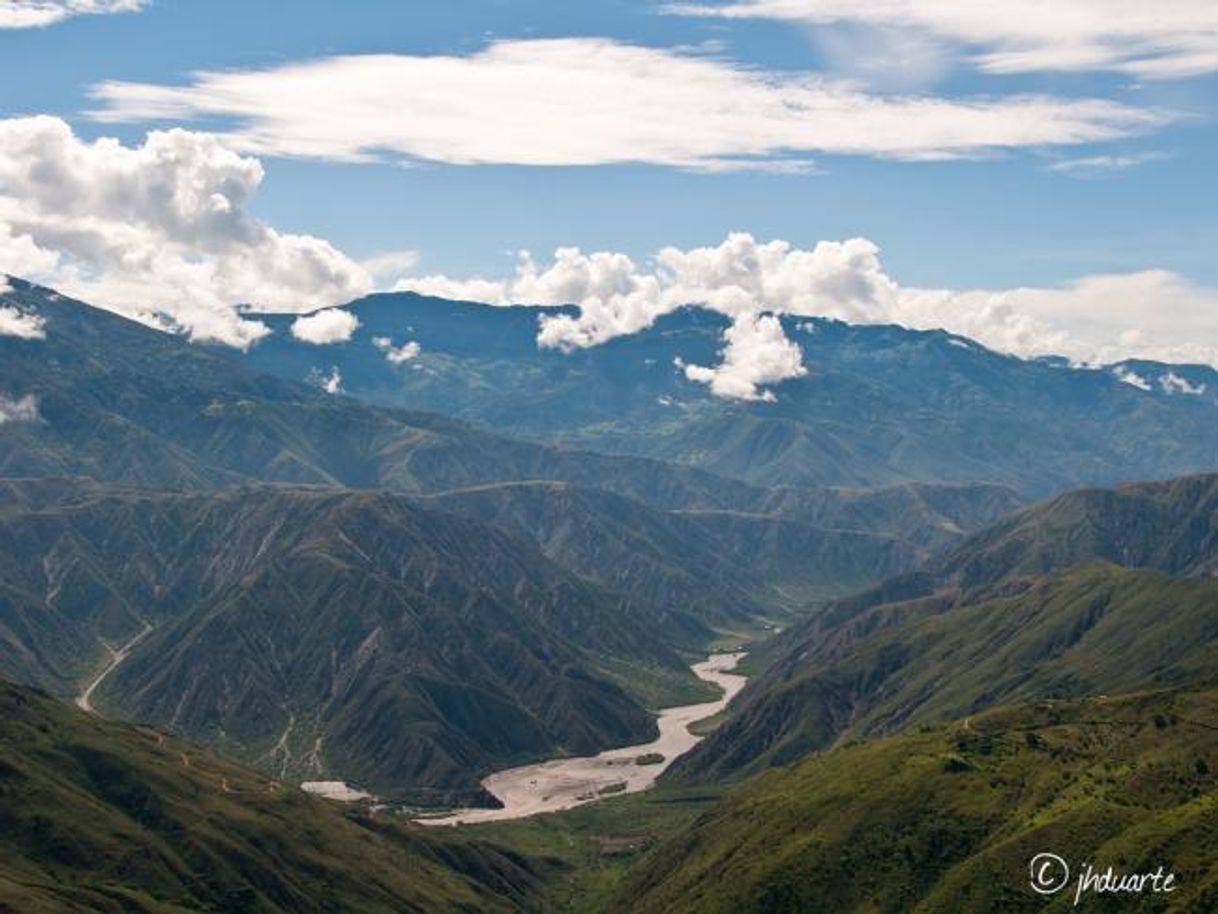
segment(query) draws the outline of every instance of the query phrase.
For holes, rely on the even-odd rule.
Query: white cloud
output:
[[[313,379],[326,393],[334,395],[338,394],[342,392],[342,376],[340,371],[337,366],[333,366],[328,375],[315,370],[313,374]]]
[[[805,375],[807,370],[802,363],[802,349],[787,337],[779,320],[776,316],[746,312],[737,315],[724,333],[725,346],[721,364],[711,367],[689,364],[680,366],[690,380],[707,384],[717,396],[738,399],[771,401],[775,399],[772,391],[759,389],[759,385],[770,384]]]
[[[265,324],[243,317],[235,306],[248,303],[263,311],[306,311],[350,300],[370,290],[373,282],[365,269],[320,238],[278,232],[246,211],[264,176],[258,160],[237,155],[212,136],[179,130],[150,132],[140,146],[128,147],[109,137],[86,143],[63,121],[49,116],[0,120],[0,271],[37,279],[75,296],[161,328],[183,330],[194,338],[245,347],[268,332]]]
[[[1160,160],[1166,157],[1161,153],[1150,152],[1136,154],[1091,156],[1060,160],[1048,166],[1049,170],[1077,177],[1099,177],[1130,169],[1149,162]]]
[[[31,395],[27,395],[19,399],[14,399],[0,393],[0,426],[8,423],[23,422],[36,422],[40,420],[37,397]]]
[[[8,305],[2,305],[0,309],[0,337],[14,337],[22,339],[45,339],[45,319],[33,312]],[[0,287],[0,293],[5,290]]]
[[[14,29],[44,27],[71,17],[83,15],[112,14],[137,11],[147,4],[147,0],[0,0],[0,29]]]
[[[237,123],[226,141],[249,153],[358,161],[392,158],[464,164],[583,165],[635,162],[714,171],[736,168],[808,168],[808,153],[856,154],[919,160],[981,155],[1017,147],[1071,145],[1120,137],[1157,127],[1173,119],[1169,114],[1102,99],[1070,99],[1036,96],[952,98],[871,95],[854,83],[808,72],[766,71],[692,53],[630,45],[597,38],[500,41],[466,57],[387,54],[333,57],[258,71],[200,72],[185,86],[107,81],[91,89],[103,106],[93,116],[108,121],[231,118]]]
[[[902,30],[914,39],[947,41],[959,45],[975,67],[989,73],[1014,73],[1040,71],[1113,71],[1144,79],[1174,79],[1218,72],[1218,6],[1210,0],[1092,0],[973,2],[966,0],[742,0],[728,3],[674,3],[665,8],[672,14],[730,19],[767,18],[811,25],[820,29],[849,25],[881,30]]]
[[[666,247],[657,253],[651,270],[640,269],[628,255],[610,252],[583,253],[578,248],[559,248],[550,264],[540,265],[527,253],[521,253],[515,276],[505,280],[462,280],[438,275],[399,282],[398,289],[499,304],[580,305],[579,315],[543,315],[539,339],[541,346],[566,349],[590,346],[647,328],[660,316],[689,303],[702,304],[728,315],[758,310],[835,316],[850,320],[863,320],[878,308],[889,307],[898,287],[881,269],[876,245],[864,239],[819,243],[811,250],[801,250],[782,240],[760,243],[747,233],[733,233],[719,246],[688,249]]]
[[[1123,367],[1116,367],[1112,372],[1115,377],[1121,382],[1134,387],[1140,390],[1149,392],[1152,388],[1150,382],[1140,375],[1135,372],[1131,369]]]
[[[758,387],[792,371],[791,350],[774,337],[775,327],[757,313],[829,317],[856,323],[894,323],[917,329],[943,328],[998,351],[1023,356],[1062,355],[1078,363],[1099,364],[1134,358],[1218,365],[1218,290],[1197,286],[1177,274],[1160,270],[1088,276],[1058,287],[962,290],[903,287],[884,270],[877,245],[863,238],[820,242],[806,249],[781,240],[759,242],[746,233],[734,233],[717,246],[688,249],[664,248],[644,267],[619,252],[584,253],[574,248],[560,248],[548,264],[522,254],[514,277],[465,280],[441,276],[404,281],[400,287],[497,304],[577,305],[578,313],[540,316],[538,342],[540,346],[567,349],[597,345],[617,336],[638,332],[684,304],[699,305],[737,319],[725,340],[724,372],[695,366],[692,378],[708,382],[721,395],[756,396]]]
[[[1136,358],[1178,363],[1201,363],[1218,366],[1218,289],[1201,287],[1170,271],[1146,270],[1141,272],[1086,276],[1059,287],[969,291],[902,289],[891,319],[905,325],[923,328],[941,326],[975,339],[997,350],[1025,356],[1060,354],[1080,363],[1101,364]]]
[[[332,308],[299,317],[291,324],[290,331],[292,336],[301,341],[315,345],[328,345],[349,341],[359,325],[359,320],[355,315],[342,309]]]
[[[1208,386],[1204,383],[1195,384],[1172,371],[1169,371],[1159,378],[1160,385],[1164,392],[1171,394],[1177,393],[1197,396],[1204,395]]]
[[[378,336],[372,339],[373,346],[383,352],[390,363],[397,365],[406,363],[416,358],[421,352],[421,345],[416,341],[408,341],[401,346],[395,347],[389,337]]]
[[[397,281],[412,271],[418,263],[419,257],[418,252],[413,250],[398,250],[384,252],[362,260],[361,265],[374,280],[378,287],[390,287]]]

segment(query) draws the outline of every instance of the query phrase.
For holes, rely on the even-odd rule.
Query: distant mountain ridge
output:
[[[1101,369],[1079,369],[1059,359],[1024,360],[996,353],[958,335],[881,325],[850,325],[826,319],[782,317],[785,332],[803,349],[807,375],[774,386],[775,403],[717,400],[673,363],[717,364],[726,317],[688,308],[663,316],[649,329],[570,353],[537,348],[537,318],[570,309],[485,306],[400,293],[369,296],[347,307],[361,322],[350,341],[321,347],[295,340],[289,331],[294,316],[259,315],[275,332],[246,353],[246,361],[281,377],[307,381],[338,369],[346,392],[379,405],[439,411],[507,433],[605,451],[664,459],[765,486],[882,485],[908,481],[984,481],[1008,485],[1033,498],[1084,486],[1218,470],[1217,373],[1205,367],[1127,362]],[[420,344],[418,356],[391,364],[377,339]]]

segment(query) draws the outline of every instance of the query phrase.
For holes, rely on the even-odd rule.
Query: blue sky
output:
[[[1038,330],[995,330],[990,344],[1026,353],[1055,346],[1081,358],[1100,353],[1100,334],[1149,330],[1128,354],[1187,354],[1199,331],[1209,334],[1217,284],[1218,23],[1209,3],[1168,0],[1149,15],[1127,0],[1078,0],[1072,16],[1038,22],[1027,0],[992,5],[993,16],[968,14],[979,5],[933,0],[750,0],[669,6],[651,0],[289,3],[173,0],[0,1],[0,23],[37,12],[47,21],[34,27],[0,27],[0,118],[51,115],[67,123],[73,144],[111,137],[136,150],[150,131],[180,126],[262,166],[261,180],[241,185],[238,230],[277,250],[280,235],[314,235],[354,263],[386,251],[413,251],[410,276],[445,280],[402,287],[462,292],[471,276],[501,283],[497,295],[573,288],[567,283],[511,285],[520,249],[533,252],[541,278],[556,247],[621,253],[632,259],[632,291],[660,248],[716,248],[734,231],[812,251],[818,242],[868,238],[883,274],[904,289],[947,291],[1060,290],[1098,276],[1157,274],[1119,294],[1190,298],[1187,332],[1160,332],[1132,312],[1123,323],[1095,327],[1096,293],[1027,305],[1042,324],[1059,308],[1068,319]],[[102,280],[115,271],[91,251],[54,248],[49,197],[25,201],[0,166],[0,193],[38,216],[10,217],[12,239],[28,236],[46,256],[37,270],[4,259],[0,270],[46,277],[149,317],[148,282]],[[334,304],[367,286],[328,261],[326,291],[295,290],[303,305]],[[910,305],[879,308],[875,318],[950,323],[950,307],[980,307],[961,297],[908,320]],[[222,288],[199,290],[194,310],[231,306]],[[185,262],[218,257],[211,224]],[[170,320],[193,332],[194,311],[158,303]],[[254,297],[274,279],[242,275],[238,286]],[[824,311],[864,320],[854,303],[837,301]],[[628,333],[643,319],[624,319],[616,306],[613,327]],[[974,315],[953,328],[985,338]],[[786,311],[795,305],[761,299],[748,307]],[[236,275],[237,267],[222,262],[207,280]],[[576,303],[605,304],[581,286]],[[610,123],[583,114],[607,105]],[[304,63],[315,69],[306,80],[291,75]],[[254,303],[291,310],[291,300]]]

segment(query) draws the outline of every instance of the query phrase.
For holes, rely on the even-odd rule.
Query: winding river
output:
[[[96,690],[108,676],[112,674],[138,644],[153,631],[153,626],[145,622],[144,628],[137,634],[123,645],[116,649],[103,644],[111,656],[107,663],[84,687],[75,699],[75,703],[82,711],[93,712],[91,699]]]
[[[418,818],[414,821],[427,825],[458,825],[515,819],[567,809],[609,796],[646,790],[675,759],[693,747],[702,738],[689,732],[690,725],[720,712],[747,682],[746,677],[730,672],[744,655],[740,652],[715,654],[691,667],[696,676],[721,687],[724,695],[716,701],[662,709],[658,716],[659,738],[649,743],[608,750],[592,757],[561,758],[495,772],[482,781],[483,786],[504,804],[501,809],[466,809],[447,816]],[[654,764],[638,764],[639,757],[658,756],[663,757]]]

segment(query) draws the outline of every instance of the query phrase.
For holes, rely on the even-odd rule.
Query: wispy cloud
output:
[[[264,70],[196,73],[187,86],[107,81],[90,90],[101,106],[92,116],[104,121],[229,119],[234,125],[225,142],[248,153],[348,161],[423,160],[463,165],[496,164],[567,166],[639,162],[702,171],[761,168],[787,170],[809,167],[810,155],[845,154],[917,160],[980,156],[1022,147],[1069,146],[1145,132],[1173,120],[1174,115],[1110,100],[1027,96],[961,98],[872,94],[855,83],[810,72],[771,72],[721,59],[594,38],[500,41],[468,56],[361,55],[333,57]]]
[[[735,2],[682,2],[669,4],[664,10],[673,15],[731,19],[765,18],[822,27],[852,24],[877,29],[902,29],[915,38],[922,36],[954,43],[973,66],[989,73],[1015,73],[1041,71],[1110,71],[1148,80],[1176,79],[1218,72],[1218,6],[1210,0],[1159,0],[1153,4],[1137,0],[1005,0],[1001,3],[960,0],[739,0]]]
[[[137,11],[147,5],[148,0],[0,0],[0,29],[15,29],[45,27],[75,16],[124,13]]]
[[[1102,155],[1065,159],[1054,162],[1048,166],[1049,170],[1074,177],[1087,178],[1101,177],[1128,170],[1149,162],[1158,161],[1168,157],[1163,153],[1157,152],[1121,155]]]

